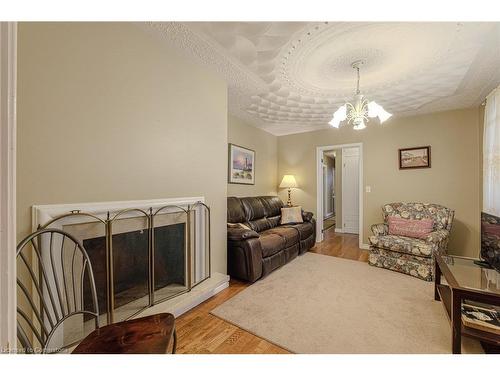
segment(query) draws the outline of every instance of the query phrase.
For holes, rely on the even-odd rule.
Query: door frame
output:
[[[345,193],[344,195],[345,187],[345,169],[344,165],[346,156],[344,151],[349,147],[344,147],[341,149],[342,155],[342,160],[341,171],[342,179],[341,183],[342,195],[341,203],[342,211],[342,233],[346,232],[345,231],[345,225],[346,219],[345,221],[346,215],[345,206],[344,201],[345,203]],[[358,171],[360,168],[359,164],[361,161],[361,152],[359,152],[357,156],[358,156]],[[358,222],[358,235],[360,235],[361,231],[361,227],[360,229],[359,224]],[[358,196],[358,206],[361,202],[361,201]],[[358,182],[359,188],[363,185]],[[360,176],[358,176],[359,180]],[[345,233],[349,233],[351,232],[347,232]]]
[[[324,163],[323,168],[323,191],[324,191],[327,185],[327,173],[328,167]],[[323,211],[328,210],[328,202],[326,196],[324,196],[323,199]],[[324,215],[329,213],[327,212],[323,212]],[[333,212],[330,213],[333,214]]]
[[[322,242],[324,238],[322,230],[323,226],[323,177],[322,156],[324,151],[346,148],[359,147],[359,229],[359,247],[363,249],[368,249],[368,245],[363,243],[363,237],[364,229],[363,224],[364,220],[363,207],[364,209],[363,178],[363,143],[351,143],[349,144],[344,144],[320,146],[316,147],[316,191],[317,200],[316,215],[317,219],[316,224],[316,242]]]
[[[16,306],[17,302],[16,293],[16,202],[16,98],[17,76],[17,22],[0,22],[0,148],[0,349],[14,351],[17,345],[16,330]]]

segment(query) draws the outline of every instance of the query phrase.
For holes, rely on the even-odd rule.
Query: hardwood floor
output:
[[[177,340],[177,353],[192,354],[214,353],[221,354],[275,354],[288,353],[287,351],[252,334],[225,321],[210,314],[210,311],[235,295],[251,284],[231,279],[229,287],[203,303],[176,319]]]
[[[358,235],[350,234],[345,234],[335,233],[334,228],[330,228],[324,232],[324,238],[323,242],[316,244],[310,251],[315,253],[356,260],[367,262],[369,253],[367,250],[363,250],[359,248],[359,239]]]
[[[228,288],[191,310],[176,319],[176,327],[178,339],[177,348],[177,353],[192,354],[212,353],[225,354],[285,354],[290,352],[246,331],[210,314],[210,311],[243,290],[251,284],[235,280],[231,280]],[[335,233],[334,228],[325,231],[325,238],[323,242],[313,247],[310,251],[315,253],[363,261],[367,261],[368,252],[359,248],[357,235]]]

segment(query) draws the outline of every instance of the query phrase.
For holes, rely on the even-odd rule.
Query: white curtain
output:
[[[500,86],[487,96],[484,120],[483,147],[483,211],[492,214],[496,216],[500,216]]]

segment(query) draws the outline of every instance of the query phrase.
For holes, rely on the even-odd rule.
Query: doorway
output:
[[[331,232],[353,234],[359,238],[359,247],[364,248],[362,239],[363,227],[363,202],[362,185],[363,181],[362,144],[358,143],[317,147],[317,242],[323,241],[325,232]]]
[[[325,151],[322,158],[323,164],[323,228],[323,232],[328,229],[336,226],[337,220],[336,221],[335,196],[335,174],[339,171],[336,168],[337,150]]]

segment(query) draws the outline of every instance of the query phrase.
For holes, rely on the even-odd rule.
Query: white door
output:
[[[353,148],[342,148],[342,210],[343,227],[343,232],[357,234],[359,233],[359,148],[355,147]]]
[[[323,215],[325,218],[327,217],[329,212],[328,201],[328,186],[327,171],[327,167],[324,163],[323,166]]]

